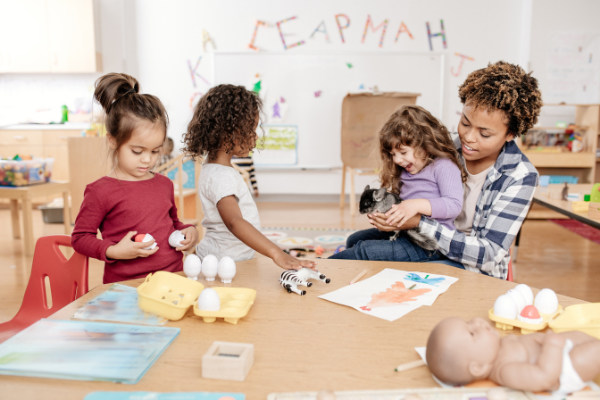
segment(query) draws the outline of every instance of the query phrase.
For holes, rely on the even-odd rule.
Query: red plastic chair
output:
[[[513,268],[512,263],[512,256],[510,261],[509,259],[509,261],[507,269],[507,281],[514,282]],[[509,254],[511,254],[511,250],[509,248]]]
[[[24,296],[23,302],[16,316],[10,321],[0,324],[0,343],[4,341],[41,319],[49,316],[88,292],[88,258],[76,252],[70,259],[65,258],[58,246],[66,246],[71,247],[71,237],[67,235],[43,236],[37,241],[33,258],[31,274]],[[45,280],[47,276],[49,280],[52,306],[48,308]]]

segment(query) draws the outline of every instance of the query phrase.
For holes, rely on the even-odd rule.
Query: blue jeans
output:
[[[403,232],[399,235],[395,241],[388,240],[395,232],[382,232],[374,228],[356,232],[347,238],[347,249],[328,258],[331,259],[362,260],[379,261],[412,262],[431,262],[449,265],[457,268],[464,269],[463,265],[449,259],[438,251],[435,250],[431,251],[423,249],[416,244]]]

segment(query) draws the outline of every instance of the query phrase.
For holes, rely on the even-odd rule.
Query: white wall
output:
[[[524,60],[522,47],[527,45],[529,17],[526,10],[531,0],[488,1],[472,0],[425,0],[394,1],[378,0],[362,2],[306,0],[301,2],[264,0],[247,1],[185,0],[168,3],[162,0],[140,0],[135,3],[135,21],[137,44],[138,77],[145,91],[155,94],[166,104],[171,120],[170,135],[177,143],[191,117],[190,98],[196,91],[204,91],[209,88],[198,80],[198,87],[194,88],[188,72],[187,59],[194,63],[203,54],[199,72],[210,81],[211,73],[209,55],[205,55],[201,41],[202,31],[206,30],[215,41],[219,51],[252,51],[247,49],[257,20],[273,23],[294,16],[298,19],[281,25],[287,42],[305,40],[306,44],[286,51],[291,52],[307,52],[328,50],[369,51],[409,51],[430,52],[425,22],[430,22],[432,34],[440,30],[440,19],[444,20],[448,49],[443,49],[441,38],[433,38],[434,50],[447,52],[444,122],[451,128],[456,127],[460,107],[456,89],[469,72],[499,60],[518,63]],[[310,193],[331,194],[338,193],[341,184],[340,171],[272,171],[260,170],[258,176],[262,193]],[[284,51],[277,27],[259,28],[256,46],[269,51]],[[388,27],[382,49],[378,45],[381,31],[369,32],[364,45],[361,41],[368,14],[376,25],[388,18]],[[341,40],[334,15],[343,13],[350,18],[350,27],[344,31],[345,44]],[[475,61],[465,61],[461,73],[456,78],[451,72],[452,67],[456,73],[460,57],[453,56],[455,52],[473,57]],[[327,42],[321,33],[310,39],[310,35],[323,20],[331,42]],[[396,44],[394,40],[401,22],[404,22],[413,35],[413,41],[404,32]],[[359,189],[376,177],[362,177],[356,185]]]
[[[144,92],[155,94],[165,103],[171,119],[170,136],[178,143],[191,117],[190,98],[197,91],[206,91],[209,87],[199,82],[195,89],[188,73],[187,59],[194,63],[203,55],[199,72],[211,81],[210,55],[204,52],[201,39],[203,29],[215,40],[218,51],[246,51],[257,19],[272,23],[294,16],[299,18],[282,25],[288,41],[305,40],[306,44],[286,51],[290,52],[339,51],[407,51],[430,52],[425,24],[429,22],[434,33],[439,31],[439,20],[443,18],[447,37],[447,49],[443,49],[440,37],[433,39],[434,50],[447,53],[444,121],[450,129],[456,127],[460,106],[456,90],[469,72],[501,59],[527,67],[529,60],[535,76],[544,84],[545,38],[553,29],[577,29],[598,31],[594,18],[600,10],[600,2],[592,0],[573,0],[568,3],[558,0],[508,0],[500,2],[489,0],[373,0],[369,1],[317,0],[292,1],[288,0],[180,0],[176,1],[160,0],[96,0],[97,22],[100,31],[99,42],[104,61],[104,72],[123,71],[138,77]],[[81,96],[90,96],[89,90],[98,74],[63,75],[35,76],[0,75],[0,106],[3,110],[16,97],[27,103],[28,94],[15,80],[21,79],[24,86],[41,88],[29,95],[29,99],[46,98],[66,105],[65,93],[75,90]],[[263,193],[305,193],[336,194],[340,187],[340,171],[259,171],[259,184]],[[284,51],[277,27],[260,28],[255,45],[269,51]],[[360,41],[369,14],[376,25],[388,18],[388,28],[382,49],[378,45],[381,31],[369,32],[365,44]],[[335,14],[346,14],[350,19],[350,27],[344,31],[345,43],[341,41],[335,18]],[[401,21],[404,22],[414,37],[413,41],[403,32],[398,43],[393,43]],[[454,77],[460,58],[453,54],[458,53],[473,57],[475,61],[465,61],[460,76]],[[323,20],[331,42],[326,42],[322,33],[310,39],[310,35]],[[374,177],[362,177],[357,184],[358,189],[372,181]],[[62,90],[51,90],[59,80]]]

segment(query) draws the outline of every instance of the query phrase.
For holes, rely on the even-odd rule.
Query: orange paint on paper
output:
[[[372,299],[364,308],[362,306],[361,309],[368,311],[373,308],[394,306],[406,302],[415,301],[418,296],[429,292],[432,290],[427,288],[419,289],[407,289],[403,282],[398,281],[385,291],[373,294]]]

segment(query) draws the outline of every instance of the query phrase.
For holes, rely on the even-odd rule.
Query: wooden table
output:
[[[538,186],[534,194],[533,201],[545,207],[588,225],[600,229],[600,219],[596,219],[589,217],[587,212],[574,212],[572,206],[572,202],[563,200],[551,199],[549,195],[550,192],[560,192],[565,185],[553,184],[546,187]],[[570,193],[576,193],[576,192],[588,194],[592,191],[593,184],[575,184],[573,185],[568,185]]]
[[[10,199],[11,220],[12,224],[13,238],[18,239],[21,237],[19,223],[19,199],[21,202],[23,218],[24,244],[25,255],[29,256],[33,255],[35,245],[33,235],[32,204],[32,199],[35,198],[58,193],[62,193],[64,201],[63,216],[64,220],[65,234],[70,234],[71,229],[68,206],[69,204],[69,194],[70,186],[69,182],[51,182],[20,187],[0,187],[0,198],[6,198]]]
[[[190,311],[181,321],[168,322],[167,326],[181,328],[180,334],[138,383],[133,385],[8,376],[0,376],[0,393],[18,394],[20,399],[82,399],[92,391],[154,391],[158,392],[221,391],[246,393],[247,399],[265,399],[268,393],[289,391],[356,390],[437,387],[428,370],[422,367],[400,373],[393,372],[399,364],[420,359],[413,347],[425,346],[430,330],[442,319],[449,316],[486,318],[496,298],[517,284],[438,264],[394,263],[335,260],[319,260],[319,269],[332,280],[330,284],[316,281],[303,297],[287,293],[277,282],[281,271],[268,259],[262,258],[238,263],[238,273],[233,282],[237,287],[250,287],[257,290],[256,301],[247,316],[234,325],[219,320],[208,325]],[[365,279],[385,268],[392,268],[453,276],[460,279],[431,306],[424,306],[393,322],[387,321],[360,313],[353,309],[317,298],[317,296],[342,287],[364,269],[369,269]],[[255,347],[255,362],[245,382],[201,379],[201,358],[214,341],[252,343]],[[53,315],[54,319],[68,319],[76,309],[106,290],[109,285],[102,285]],[[583,302],[559,295],[560,304],[567,306]],[[126,282],[136,287],[142,280]],[[213,286],[222,286],[221,282],[213,282]]]

